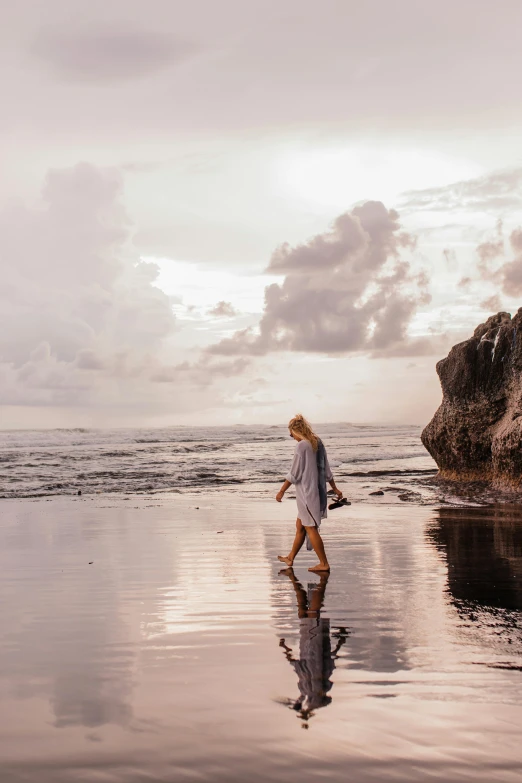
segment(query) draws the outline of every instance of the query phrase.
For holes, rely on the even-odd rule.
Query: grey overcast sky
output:
[[[424,422],[441,399],[434,363],[492,313],[522,306],[522,83],[522,4],[517,0],[388,1],[198,0],[17,1],[2,9],[0,68],[0,427],[94,426],[282,422],[299,410],[314,420]]]

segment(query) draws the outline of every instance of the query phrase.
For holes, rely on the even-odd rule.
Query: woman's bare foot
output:
[[[285,563],[287,566],[292,567],[293,563],[293,561],[290,557],[286,556],[278,556],[278,560],[281,562]]]
[[[330,567],[328,563],[324,564],[320,563],[313,567],[310,567],[308,570],[312,572],[325,572],[330,571]]]

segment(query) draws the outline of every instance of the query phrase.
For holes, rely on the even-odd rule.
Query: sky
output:
[[[285,422],[298,411],[312,420],[425,424],[442,397],[434,365],[457,342],[470,337],[477,325],[501,309],[514,313],[522,303],[522,92],[521,5],[519,0],[386,1],[192,0],[31,1],[21,0],[4,8],[0,40],[0,428],[200,425]]]

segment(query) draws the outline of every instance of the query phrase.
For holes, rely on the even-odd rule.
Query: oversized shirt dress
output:
[[[317,455],[309,441],[303,439],[297,443],[291,468],[285,479],[295,486],[298,512],[298,517],[305,527],[320,527],[321,519],[327,517],[327,509],[321,514],[318,476]],[[331,481],[333,477],[325,452],[325,481]]]
[[[298,677],[298,685],[301,696],[301,702],[300,709],[313,710],[325,706],[330,701],[326,695],[333,685],[331,677],[335,668],[335,659],[332,655],[329,618],[311,618],[307,617],[300,620],[300,647],[299,660],[289,660]]]

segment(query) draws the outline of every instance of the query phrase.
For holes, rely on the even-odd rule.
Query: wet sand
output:
[[[520,781],[522,750],[519,734],[522,717],[522,516],[511,507],[468,509],[356,505],[332,512],[322,529],[333,569],[328,580],[307,572],[315,557],[303,551],[292,572],[281,573],[276,554],[288,552],[293,534],[294,502],[278,504],[222,492],[208,495],[177,495],[147,498],[97,497],[2,502],[0,528],[0,781],[29,783],[126,783],[204,781],[354,781]]]

